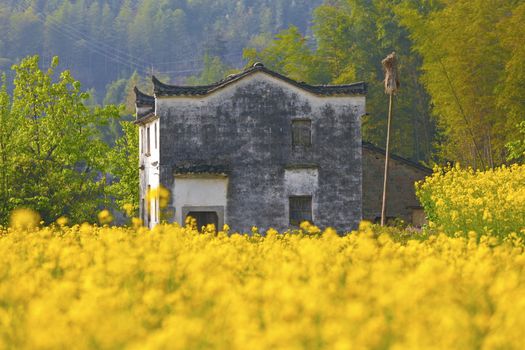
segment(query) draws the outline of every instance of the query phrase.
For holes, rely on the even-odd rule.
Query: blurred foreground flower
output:
[[[113,218],[109,210],[105,209],[100,212],[99,212],[98,216],[99,222],[103,225],[110,224],[113,220]]]
[[[134,206],[132,204],[128,203],[127,203],[125,204],[124,204],[122,208],[123,208],[127,216],[130,217],[133,215],[134,211]]]
[[[321,232],[320,228],[312,224],[308,221],[302,221],[300,225],[300,229],[305,233],[311,235],[317,235],[321,233]]]
[[[69,221],[67,217],[63,216],[59,217],[56,221],[56,223],[60,226],[65,226],[67,225]]]
[[[35,211],[31,209],[25,208],[15,209],[11,214],[10,221],[10,227],[13,229],[27,230],[37,228],[40,223],[40,215]]]
[[[131,221],[133,228],[137,229],[143,226],[143,223],[141,219],[136,217],[133,217],[131,220]]]
[[[170,191],[164,187],[162,186],[158,186],[160,187],[153,188],[146,193],[146,201],[158,200],[159,206],[162,209],[166,208],[169,204],[170,195]]]

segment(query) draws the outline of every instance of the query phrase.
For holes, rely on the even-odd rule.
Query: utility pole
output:
[[[385,85],[385,93],[389,95],[389,106],[387,124],[387,131],[384,174],[383,192],[381,216],[381,226],[385,226],[386,222],[387,192],[387,190],[390,148],[390,139],[393,108],[393,101],[395,93],[398,91],[399,85],[399,81],[397,67],[397,60],[395,52],[393,52],[381,61],[385,72],[384,87]]]

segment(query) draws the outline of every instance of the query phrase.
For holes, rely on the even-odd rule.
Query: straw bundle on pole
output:
[[[386,141],[385,164],[384,174],[383,193],[381,217],[381,226],[385,226],[386,222],[387,189],[390,146],[390,141],[391,123],[393,107],[393,95],[396,94],[399,88],[399,80],[397,66],[397,59],[394,51],[381,61],[385,72],[384,87],[385,85],[385,93],[389,95],[389,109],[387,123],[387,137]]]
[[[395,94],[399,88],[399,82],[397,66],[397,59],[396,54],[397,53],[393,52],[381,61],[385,74],[384,84],[385,88],[385,93],[389,95]]]

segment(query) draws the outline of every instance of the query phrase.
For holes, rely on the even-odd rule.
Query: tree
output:
[[[514,127],[523,116],[524,106],[516,88],[523,76],[523,32],[515,29],[523,23],[523,13],[516,7],[519,2],[512,0],[500,0],[488,2],[481,0],[465,0],[447,1],[430,11],[422,11],[420,7],[407,4],[397,9],[402,23],[409,30],[414,50],[420,54],[423,59],[421,80],[432,98],[433,111],[445,142],[441,146],[441,154],[443,158],[453,159],[477,168],[492,167],[505,162],[506,156],[505,144],[515,137]]]
[[[115,201],[119,209],[131,215],[138,216],[139,200],[139,141],[138,128],[133,122],[121,121],[123,136],[117,140],[115,145],[111,150],[108,155],[110,162],[110,171],[114,178],[112,184],[106,188],[106,194],[115,199]]]
[[[521,137],[514,141],[510,142],[506,145],[508,149],[509,153],[508,160],[521,162],[525,161],[525,121],[522,121],[518,127]]]
[[[69,71],[64,71],[57,78],[55,71],[59,61],[56,57],[47,71],[42,71],[39,67],[39,56],[25,58],[12,68],[15,72],[13,97],[10,102],[5,89],[0,94],[0,118],[4,121],[0,134],[0,160],[4,166],[1,171],[3,180],[1,198],[7,198],[2,209],[0,220],[5,223],[6,213],[17,207],[27,207],[38,211],[46,223],[52,222],[62,215],[67,215],[74,223],[96,219],[96,213],[102,208],[111,204],[104,191],[108,167],[107,158],[109,146],[103,142],[100,128],[113,118],[118,118],[120,112],[116,106],[97,107],[89,108],[83,103],[90,95],[81,91],[80,83],[73,79]]]
[[[244,50],[244,58],[248,60],[250,66],[257,61],[263,62],[267,67],[273,70],[284,73],[291,78],[302,81],[311,81],[328,80],[326,74],[326,68],[316,55],[308,46],[308,39],[303,36],[297,27],[293,26],[282,31],[274,37],[276,39],[265,48],[259,51],[253,48]]]
[[[496,90],[497,96],[497,104],[504,112],[506,117],[498,121],[497,127],[500,133],[508,133],[507,137],[501,137],[508,140],[514,140],[521,136],[515,133],[519,131],[522,138],[525,134],[525,71],[524,67],[525,57],[525,31],[521,30],[515,30],[525,23],[525,2],[514,9],[511,16],[505,18],[499,23],[498,28],[500,34],[503,50],[507,52],[507,59],[504,70],[501,89]],[[520,128],[515,128],[517,123],[521,123]],[[525,151],[525,146],[522,142],[523,151]]]
[[[0,220],[0,224],[5,222],[5,218],[7,218],[12,208],[10,204],[10,199],[14,194],[14,186],[16,174],[13,162],[17,154],[17,150],[19,147],[19,140],[12,135],[20,128],[20,119],[15,116],[11,116],[11,98],[7,91],[5,74],[4,74],[2,87],[0,91]]]
[[[14,14],[10,19],[10,23],[9,30],[7,30],[11,44],[11,49],[16,52],[17,57],[23,57],[27,55],[32,54],[36,51],[41,51],[43,40],[43,26],[39,18],[39,14],[35,14],[32,7],[30,7],[23,12]]]
[[[193,76],[186,79],[186,83],[190,85],[203,85],[212,83],[224,79],[228,73],[232,72],[232,69],[222,62],[219,56],[211,56],[205,53],[204,60],[204,68],[198,76]]]
[[[4,34],[0,39],[0,67],[11,64],[28,55],[39,54],[46,63],[53,55],[59,55],[63,63],[89,88],[93,87],[100,93],[112,81],[127,78],[136,70],[142,75],[150,74],[152,68],[169,76],[172,80],[180,82],[202,67],[202,56],[207,52],[212,56],[219,56],[222,61],[240,68],[242,64],[240,51],[262,30],[268,32],[270,36],[290,24],[296,25],[303,31],[311,19],[312,10],[324,0],[274,0],[270,1],[238,0],[89,0],[26,0],[22,1],[4,0],[0,7],[0,31]]]

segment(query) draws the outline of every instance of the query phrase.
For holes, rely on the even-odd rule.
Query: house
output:
[[[146,225],[152,227],[162,219],[183,224],[187,216],[196,217],[199,227],[211,222],[220,227],[227,222],[233,230],[247,232],[254,226],[265,229],[271,226],[282,231],[307,219],[322,227],[332,226],[341,231],[355,228],[363,218],[375,219],[378,214],[375,191],[382,188],[382,170],[378,171],[375,166],[380,160],[380,150],[362,142],[361,131],[361,118],[365,113],[367,85],[363,82],[333,86],[315,86],[292,80],[257,63],[253,67],[213,84],[202,86],[178,86],[165,84],[153,77],[154,96],[149,96],[136,89],[137,123],[140,127],[140,201],[141,215]],[[409,179],[392,188],[408,193],[396,201],[389,215],[411,219],[413,208],[419,208],[411,180],[424,177],[426,169],[409,161],[394,157],[393,178],[400,178],[410,173]],[[147,193],[160,185],[168,189],[172,194],[169,207],[161,211],[157,198],[148,198]],[[402,170],[396,172],[397,162]],[[369,161],[362,157],[372,157]]]

